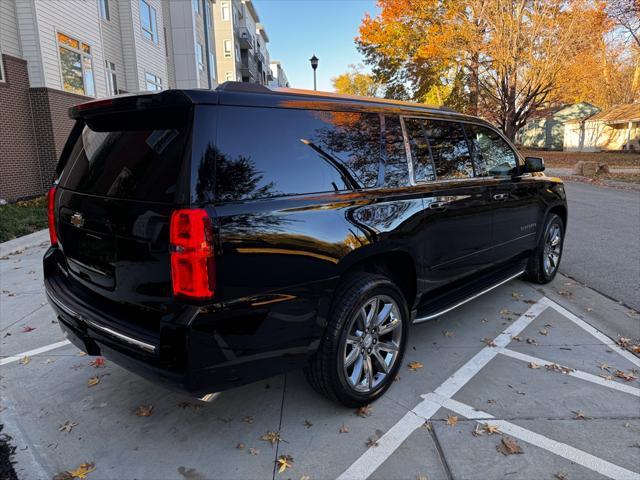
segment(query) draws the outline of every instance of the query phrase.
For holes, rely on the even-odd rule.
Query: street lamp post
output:
[[[316,70],[318,66],[319,59],[314,54],[310,59],[311,65],[313,70],[314,80],[314,90],[317,90],[316,77]]]

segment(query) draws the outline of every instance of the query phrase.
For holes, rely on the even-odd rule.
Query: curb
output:
[[[1,243],[0,244],[0,257],[3,257],[31,247],[37,246],[49,240],[49,234],[47,229],[44,229],[37,232],[20,237]]]

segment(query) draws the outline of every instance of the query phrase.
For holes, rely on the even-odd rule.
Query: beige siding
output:
[[[43,1],[35,1],[36,16],[40,40],[40,45],[45,86],[62,90],[62,83],[57,43],[56,32],[61,32],[85,43],[91,46],[96,94],[101,97],[106,95],[104,60],[101,41],[99,16],[97,2],[77,0],[59,0],[55,2]]]
[[[14,0],[0,0],[0,51],[9,55],[21,58],[22,54],[20,46],[19,35],[17,25],[17,20]]]
[[[42,65],[37,24],[37,20],[35,14],[34,0],[16,0],[15,6],[15,10],[18,23],[18,29],[22,54],[22,58],[27,61],[28,73],[31,86],[36,87],[44,87],[45,83]]]
[[[121,31],[121,20],[119,3],[126,0],[109,0],[109,20],[101,20],[102,35],[105,60],[115,64],[118,84],[118,88],[122,90],[126,90],[126,84],[125,67]]]

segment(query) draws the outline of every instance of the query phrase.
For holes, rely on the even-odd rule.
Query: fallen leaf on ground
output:
[[[539,331],[539,335],[540,334],[544,336],[548,335],[548,331],[547,329],[543,329]]]
[[[106,364],[106,362],[104,358],[102,357],[97,357],[97,358],[93,360],[90,364],[92,366],[96,368],[104,368]]]
[[[75,478],[84,479],[90,473],[96,470],[95,463],[83,463],[77,469],[67,472],[73,477],[71,478]]]
[[[559,365],[555,363],[553,363],[545,366],[545,368],[549,371],[554,371],[554,372],[567,374],[572,372],[575,370],[572,368],[568,367]]]
[[[243,449],[245,448],[245,444],[243,443],[239,443],[236,445],[236,449]]]
[[[425,475],[418,474],[416,477],[416,480],[428,480],[428,477]]]
[[[35,330],[35,327],[28,326],[24,326],[22,330],[23,333],[27,333],[32,331]]]
[[[343,423],[339,430],[339,432],[340,434],[345,433],[349,433],[350,430],[349,427],[344,424]]]
[[[496,347],[496,345],[493,339],[485,338],[483,338],[482,341],[483,342],[488,346],[491,347]]]
[[[147,417],[152,415],[153,411],[153,405],[140,405],[135,412],[137,416],[142,417]]]
[[[529,368],[534,369],[539,369],[540,367],[540,365],[534,362],[531,362],[528,364]]]
[[[534,300],[530,299],[526,299],[522,300],[524,303],[529,304],[533,304],[538,303]]]
[[[100,383],[100,379],[98,376],[94,376],[89,379],[87,383],[88,387],[92,387]]]
[[[424,421],[426,422],[422,426],[428,430],[432,430],[433,426],[432,427],[432,422],[428,421]]]
[[[20,359],[19,363],[22,365],[26,365],[30,363],[31,359],[32,358],[28,356],[24,356]]]
[[[178,407],[184,409],[192,408],[193,409],[199,409],[203,408],[203,405],[199,404],[195,404],[187,401],[184,401],[177,404]]]
[[[499,429],[497,425],[492,425],[487,423],[482,425],[483,432],[489,434],[487,435],[491,435],[495,433],[500,433]]]
[[[554,478],[557,480],[567,480],[568,478],[567,474],[563,472],[558,472],[554,474]]]
[[[421,362],[413,361],[415,362],[411,362],[408,364],[408,368],[413,371],[417,370],[418,369],[423,368],[423,364],[419,363]]]
[[[358,408],[355,412],[355,414],[363,418],[370,416],[372,413],[372,406],[370,405],[366,405]]]
[[[587,417],[584,412],[583,412],[580,410],[576,411],[573,411],[571,412],[575,414],[574,419],[588,420],[591,417]]]
[[[619,337],[617,341],[618,345],[625,348],[629,347],[631,344],[631,339],[623,337]]]
[[[252,424],[254,422],[254,418],[251,416],[246,416],[243,418],[243,422],[250,424]]]
[[[73,428],[74,427],[78,425],[76,422],[69,421],[65,421],[61,426],[60,424],[59,431],[61,432],[65,432],[70,433]]]
[[[289,455],[282,455],[278,458],[277,462],[278,466],[279,466],[278,471],[279,474],[283,473],[287,468],[291,468],[293,465],[293,459],[294,458]]]
[[[252,448],[249,449],[248,452],[250,455],[255,455],[253,456],[259,455],[260,451],[260,449],[257,449],[252,447]]]
[[[497,450],[504,455],[519,454],[523,453],[522,449],[515,439],[508,437],[503,437],[500,442],[496,447]]]
[[[299,480],[311,480],[311,477],[306,475],[302,475]]]
[[[310,428],[314,425],[313,424],[311,421],[307,420],[305,420],[303,424],[306,428]]]
[[[613,380],[613,376],[612,375],[600,374],[599,376],[608,381],[612,381]]]
[[[394,381],[400,381],[401,377],[398,373],[394,378]]]
[[[537,341],[533,338],[527,338],[526,341],[527,344],[538,345]]]
[[[378,441],[379,440],[377,436],[373,436],[369,437],[366,443],[366,446],[370,448],[373,448],[379,446]]]
[[[511,296],[516,299],[522,298],[520,297],[523,295],[517,292],[512,292]]]
[[[508,315],[510,313],[508,309],[504,308],[506,309],[501,309],[499,313],[502,315]]]
[[[269,442],[273,445],[274,445],[281,440],[280,433],[275,431],[268,431],[267,433],[262,435],[260,439],[264,441]]]
[[[521,342],[522,340],[522,338],[518,336],[513,336],[510,338],[514,341]]]
[[[599,368],[602,370],[610,371],[610,367],[611,368],[608,364],[604,363],[603,363],[599,365]]]
[[[50,364],[56,361],[55,360],[55,359],[51,357],[48,357],[46,361],[45,360],[45,364]]]
[[[624,380],[628,382],[631,381],[635,380],[637,378],[631,373],[627,373],[621,370],[616,370],[614,373],[615,376]]]
[[[482,436],[483,434],[483,432],[479,424],[477,423],[476,423],[474,428],[472,431],[472,435],[477,437],[478,436]]]
[[[458,421],[458,417],[453,415],[448,415],[446,420],[446,424],[450,426],[454,426],[456,425]]]
[[[450,331],[446,330],[445,330],[442,332],[445,337],[453,337],[454,335],[454,333]]]
[[[83,351],[79,351],[77,354],[77,356],[86,356],[87,354],[87,353]]]
[[[497,403],[496,400],[492,399],[488,399],[486,403],[494,405]]]

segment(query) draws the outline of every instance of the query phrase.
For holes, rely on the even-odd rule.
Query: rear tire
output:
[[[349,407],[359,407],[375,401],[387,390],[395,378],[402,361],[408,334],[409,313],[404,296],[397,286],[383,275],[359,272],[349,275],[336,290],[327,326],[318,350],[305,369],[305,374],[312,387],[325,397]]]
[[[557,273],[562,255],[563,244],[564,240],[564,223],[560,216],[552,213],[547,216],[543,232],[536,248],[531,254],[525,274],[525,278],[530,281],[541,284],[546,284],[552,281]]]

